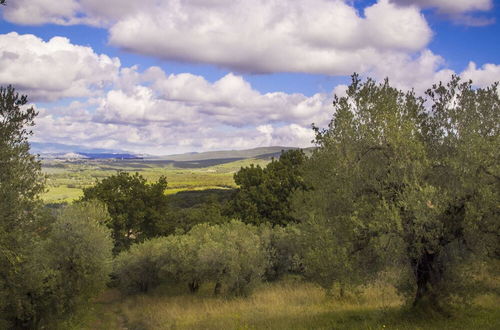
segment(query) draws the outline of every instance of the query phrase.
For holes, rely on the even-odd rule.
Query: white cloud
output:
[[[314,135],[309,125],[313,122],[323,128],[331,118],[333,93],[343,95],[346,85],[339,85],[330,93],[319,93],[308,97],[301,94],[289,94],[281,92],[260,93],[240,76],[229,74],[214,82],[209,82],[203,77],[185,73],[168,75],[159,67],[152,67],[142,72],[134,68],[123,68],[112,89],[102,96],[90,99],[86,102],[76,101],[65,107],[41,109],[36,128],[35,142],[61,142],[91,147],[95,146],[125,150],[139,153],[162,154],[223,149],[239,149],[273,145],[309,147]],[[416,87],[418,93],[439,80],[446,81],[454,72],[443,67],[443,59],[429,51],[425,51],[415,59],[411,58],[388,59],[384,72],[390,72],[391,84],[401,88]],[[498,77],[499,65],[488,64],[479,68],[472,62],[461,74],[464,78],[472,78],[478,86],[488,85]]]
[[[102,96],[90,99],[86,102],[76,101],[67,106],[41,109],[36,128],[34,142],[61,142],[91,147],[96,146],[156,154],[162,154],[196,150],[235,149],[274,145],[297,146],[309,146],[314,134],[309,125],[314,121],[326,126],[331,113],[332,94],[318,94],[308,97],[301,94],[290,94],[278,92],[264,94],[257,91],[240,76],[229,74],[212,83],[199,76],[188,74],[167,75],[161,68],[152,67],[142,72],[133,67],[122,69],[113,87]]]
[[[477,68],[476,63],[470,62],[467,68],[460,75],[465,79],[469,79],[473,81],[474,85],[481,87],[485,87],[489,86],[495,82],[500,81],[500,65],[490,64],[484,64],[481,68]]]
[[[413,88],[418,92],[423,92],[434,83],[441,81],[447,81],[455,71],[446,68],[445,60],[440,56],[435,54],[429,50],[426,50],[414,57],[407,55],[388,56],[383,60],[375,70],[366,73],[367,76],[371,76],[377,79],[381,80],[388,77],[392,85],[402,89],[409,89]]]
[[[420,1],[408,6],[382,0],[364,10],[363,15],[344,2],[332,0],[289,1],[239,0],[171,0],[167,1],[147,0],[140,2],[128,0],[64,0],[59,3],[43,0],[17,0],[17,5],[4,8],[5,18],[22,23],[91,24],[109,28],[111,42],[120,47],[168,59],[209,63],[240,71],[263,72],[304,72],[336,75],[350,74],[355,71],[380,79],[389,77],[394,86],[422,91],[438,81],[446,81],[454,71],[447,69],[445,59],[425,48],[433,34],[418,8],[437,7],[441,12],[463,14],[473,10],[483,10],[479,2],[451,10],[446,1]],[[190,73],[168,74],[157,66],[141,71],[136,67],[122,68],[118,59],[95,53],[92,48],[73,45],[68,39],[59,37],[44,41],[34,35],[0,34],[0,84],[12,84],[36,100],[55,100],[63,98],[80,97],[89,99],[71,102],[68,106],[42,108],[37,122],[35,140],[111,148],[156,154],[222,149],[237,149],[271,145],[308,146],[314,137],[309,125],[313,122],[324,127],[331,117],[333,93],[344,94],[346,86],[339,85],[330,93],[320,93],[310,96],[280,92],[261,93],[240,75],[229,73],[215,82]],[[461,75],[482,87],[499,77],[499,65],[486,64],[479,68],[472,62]]]
[[[331,95],[319,93],[309,97],[299,94],[289,94],[281,92],[267,93],[263,94],[252,88],[250,84],[241,77],[230,73],[215,82],[211,83],[201,76],[186,73],[166,75],[159,67],[152,67],[142,73],[137,72],[134,68],[122,69],[122,75],[116,84],[123,87],[111,90],[101,102],[95,115],[95,120],[103,122],[143,124],[153,122],[161,122],[171,125],[182,123],[201,124],[209,122],[216,124],[238,127],[268,123],[292,122],[308,125],[314,120],[325,122],[328,116],[328,110],[331,105]]]
[[[455,14],[460,13],[464,13],[474,11],[486,11],[490,10],[493,6],[492,0],[391,0],[392,2],[400,4],[409,5],[413,5],[418,6],[422,8],[436,8],[442,12],[447,13],[451,13]]]
[[[101,89],[114,80],[121,62],[116,58],[111,58],[105,55],[98,55],[89,47],[78,46],[70,43],[67,38],[55,37],[46,42],[33,35],[20,35],[13,32],[6,34],[0,35],[0,84],[11,84],[20,90],[29,94],[32,100],[54,100],[65,97],[82,97],[92,95],[95,89]]]
[[[83,23],[100,25],[109,28],[109,39],[112,44],[133,52],[156,56],[164,59],[208,63],[243,72],[299,72],[333,74],[349,74],[355,71],[361,72],[374,67],[389,52],[408,53],[423,49],[428,43],[432,35],[430,28],[417,8],[396,6],[387,0],[382,0],[366,9],[363,16],[353,7],[341,0],[311,0],[305,1],[291,0],[213,0],[209,1],[193,0],[169,0],[163,1],[147,0],[140,2],[133,0],[111,0],[107,1],[87,0],[64,0],[60,8],[47,0],[18,0],[17,4],[4,9],[6,18],[19,23],[32,24],[30,17],[36,13],[37,23],[48,22],[60,24],[72,24]]]
[[[405,6],[414,6],[425,9],[426,8],[432,8],[437,9],[438,12],[447,16],[457,23],[472,26],[482,26],[494,23],[494,19],[482,16],[478,16],[476,12],[485,12],[491,10],[493,7],[493,0],[390,0],[393,2]]]
[[[47,23],[62,24],[72,24],[78,11],[79,7],[78,1],[72,0],[60,0],[56,1],[50,0],[22,0],[20,1],[10,1],[4,10],[4,17],[9,21],[20,24],[35,25]]]

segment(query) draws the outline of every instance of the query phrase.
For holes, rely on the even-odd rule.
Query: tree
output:
[[[31,107],[27,107],[28,100],[26,96],[17,94],[12,86],[0,87],[0,252],[0,311],[1,319],[9,319],[15,323],[19,320],[17,311],[14,305],[25,283],[28,279],[24,272],[26,266],[34,247],[42,234],[46,231],[44,226],[40,224],[40,204],[38,198],[38,194],[43,191],[43,182],[39,162],[34,155],[30,155],[28,139],[32,132],[29,128],[34,125],[34,119],[38,113]]]
[[[33,107],[26,107],[28,101],[26,96],[17,94],[13,88],[10,86],[6,88],[0,87],[0,214],[1,228],[7,232],[29,224],[34,214],[34,207],[37,203],[36,199],[39,193],[44,190],[40,163],[35,156],[30,154],[28,139],[33,133],[29,128],[34,125],[34,119],[37,114]]]
[[[241,168],[234,176],[234,180],[239,187],[239,189],[232,201],[230,207],[233,214],[237,217],[241,218],[244,222],[253,224],[270,223],[273,225],[284,225],[295,221],[291,213],[289,198],[295,190],[305,190],[306,188],[301,175],[301,166],[306,158],[302,149],[284,151],[278,160],[273,159],[264,169],[259,166],[260,165]]]
[[[92,187],[83,189],[84,194],[81,200],[86,201],[95,199],[105,203],[111,216],[111,221],[107,224],[112,231],[113,238],[115,242],[115,253],[127,249],[134,242],[140,242],[147,238],[151,238],[160,235],[172,233],[166,232],[165,228],[169,228],[165,218],[167,207],[167,198],[164,192],[167,186],[167,182],[165,177],[160,177],[158,181],[152,184],[147,184],[146,179],[138,173],[131,175],[125,172],[121,172],[117,174],[104,179]]]
[[[109,267],[110,243],[106,229],[99,225],[98,221],[105,221],[107,214],[102,206],[86,204],[67,208],[56,218],[47,210],[43,208],[38,196],[43,190],[43,178],[41,174],[40,163],[35,156],[30,154],[28,140],[37,112],[31,107],[27,107],[27,97],[18,95],[11,86],[4,88],[0,87],[0,328],[28,329],[51,328],[64,321],[103,286],[107,279],[107,271]]]
[[[72,316],[83,307],[88,305],[89,301],[100,293],[106,287],[111,271],[112,251],[113,243],[110,230],[104,224],[109,220],[109,215],[104,205],[94,202],[88,202],[71,205],[64,208],[59,212],[57,219],[52,226],[47,240],[42,245],[44,254],[48,260],[48,267],[51,271],[51,276],[46,279],[52,284],[50,292],[46,294],[51,300],[49,312],[62,319]]]
[[[426,98],[417,97],[413,91],[403,92],[390,86],[388,80],[379,85],[370,79],[363,82],[354,74],[346,96],[334,100],[335,115],[327,129],[315,128],[318,148],[306,164],[304,179],[313,188],[308,192],[296,194],[294,201],[296,214],[305,222],[315,221],[325,226],[338,246],[333,253],[342,253],[345,257],[333,261],[332,267],[342,267],[366,278],[377,272],[381,261],[392,262],[396,260],[409,269],[413,305],[440,307],[464,283],[459,275],[473,271],[474,261],[499,257],[500,229],[498,204],[500,187],[499,137],[500,119],[498,84],[482,89],[474,89],[471,82],[462,82],[454,76],[449,83],[435,85],[427,91]],[[316,236],[311,235],[310,240],[316,240]]]

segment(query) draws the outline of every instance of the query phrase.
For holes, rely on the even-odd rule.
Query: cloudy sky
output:
[[[434,82],[447,80],[454,73],[473,80],[477,86],[486,86],[500,78],[500,0],[171,0],[8,0],[1,10],[0,33],[0,85],[11,84],[27,95],[39,112],[32,142],[65,144],[152,154],[163,154],[226,149],[240,149],[264,146],[309,146],[312,139],[311,122],[324,127],[331,117],[333,94],[342,94],[352,72],[380,79],[388,76],[394,86],[424,90]]]

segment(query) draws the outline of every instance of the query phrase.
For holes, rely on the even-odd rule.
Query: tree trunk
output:
[[[188,283],[189,290],[191,293],[195,293],[197,292],[199,288],[199,284],[198,281],[194,280]]]
[[[220,282],[216,282],[214,289],[214,295],[219,295],[221,290],[221,284]]]
[[[412,264],[415,274],[417,288],[413,304],[413,308],[423,304],[437,306],[437,286],[439,283],[441,277],[441,273],[437,261],[437,255],[433,253],[425,252],[420,258],[412,260]]]

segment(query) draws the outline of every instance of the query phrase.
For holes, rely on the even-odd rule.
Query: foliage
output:
[[[162,265],[162,261],[164,254],[168,252],[165,245],[167,238],[155,238],[136,244],[132,245],[129,250],[122,252],[114,259],[113,274],[118,280],[119,287],[124,291],[130,293],[143,292],[147,292],[152,288],[160,284],[161,280],[159,275]]]
[[[318,284],[322,287],[330,294],[333,288],[338,287],[340,296],[343,297],[345,292],[364,284],[376,274],[376,270],[381,269],[372,246],[363,246],[363,253],[357,253],[356,239],[353,239],[357,236],[348,228],[332,225],[320,218],[311,218],[298,225],[298,231],[295,238],[296,242],[297,255],[299,255],[302,267],[302,272],[305,278]]]
[[[290,274],[297,275],[302,275],[304,271],[303,266],[303,254],[301,250],[300,240],[301,234],[300,229],[295,225],[290,225],[283,227],[279,226],[271,227],[268,225],[263,225],[259,228],[262,244],[267,248],[267,252],[269,259],[269,263],[264,278],[268,281],[275,281],[281,279],[285,276]]]
[[[363,83],[355,74],[345,97],[334,99],[335,116],[326,130],[316,129],[316,141],[319,147],[305,166],[305,180],[313,190],[294,196],[296,215],[307,222],[318,221],[329,228],[331,238],[338,246],[331,252],[339,254],[339,259],[331,260],[333,267],[346,270],[345,274],[335,275],[340,279],[348,278],[349,271],[366,276],[379,270],[380,261],[404,265],[410,270],[414,305],[428,305],[437,306],[453,294],[461,294],[449,288],[450,284],[460,277],[459,265],[466,265],[471,258],[497,258],[500,235],[498,218],[499,182],[500,119],[498,83],[484,89],[472,89],[472,82],[462,82],[455,76],[447,85],[441,84],[433,86],[426,94],[430,105],[425,104],[426,99],[416,96],[413,91],[403,92],[391,87],[387,80],[380,85],[369,79]],[[308,238],[312,247],[317,241],[317,233]],[[364,258],[373,259],[371,263],[357,263]]]
[[[95,199],[105,203],[111,216],[111,221],[107,224],[111,230],[115,244],[115,253],[121,251],[130,247],[133,242],[139,242],[149,238],[164,234],[168,234],[172,232],[165,216],[167,208],[167,198],[164,193],[167,185],[166,177],[160,177],[158,181],[152,184],[147,184],[146,179],[138,173],[134,175],[125,172],[121,172],[97,182],[95,186],[84,189],[84,195],[81,200],[86,201]]]
[[[233,215],[241,219],[245,222],[254,224],[269,223],[273,225],[285,225],[296,220],[291,214],[291,207],[289,198],[294,191],[299,190],[305,190],[306,188],[302,178],[301,167],[306,158],[302,149],[284,151],[278,160],[274,160],[264,168],[252,165],[242,168],[235,174],[234,179],[239,188],[231,203],[231,210]]]
[[[198,247],[197,271],[201,274],[201,278],[206,281],[211,281],[215,282],[215,293],[217,294],[222,287],[226,288],[228,293],[236,295],[245,295],[260,281],[264,274],[268,261],[265,249],[262,245],[257,229],[253,226],[244,224],[238,221],[230,221],[232,222],[221,225],[210,226],[206,224],[197,225],[189,232],[189,236],[193,238]]]
[[[105,207],[101,204],[93,202],[77,204],[66,207],[59,212],[57,220],[53,225],[48,239],[44,243],[45,255],[49,256],[49,267],[53,272],[52,282],[53,286],[51,294],[53,296],[52,307],[56,315],[70,316],[79,308],[88,304],[89,300],[102,291],[109,280],[111,269],[112,249],[113,245],[110,231],[104,224],[109,221],[109,215]]]
[[[202,283],[211,283],[215,285],[214,293],[218,294],[224,288],[229,294],[240,295],[248,293],[252,288],[262,277],[268,261],[265,249],[262,245],[256,228],[236,221],[219,225],[199,224],[187,233],[152,239],[139,244],[134,244],[129,251],[122,252],[116,259],[114,273],[122,290],[126,292],[146,292],[159,284],[168,282],[183,283],[194,293]]]
[[[15,282],[9,283],[10,293],[8,298],[9,306],[4,315],[12,328],[28,328],[55,327],[71,318],[102,290],[107,282],[110,271],[112,243],[108,229],[100,224],[108,216],[104,207],[93,204],[69,206],[61,211],[46,234],[30,244],[31,250],[24,253],[21,260]]]
[[[41,213],[38,195],[43,189],[40,165],[36,157],[30,154],[28,139],[32,132],[30,128],[34,123],[34,119],[37,114],[33,108],[27,106],[28,101],[26,96],[20,95],[10,86],[6,88],[0,87],[0,254],[0,318],[3,322],[10,321],[15,325],[22,323],[24,310],[20,300],[24,289],[28,286],[39,286],[38,273],[25,274],[33,266],[35,249],[39,245],[40,235],[45,233],[46,229],[40,220],[46,219]]]
[[[232,191],[222,190],[209,190],[205,191],[198,191],[180,192],[176,194],[168,196],[169,206],[167,217],[172,228],[167,232],[172,232],[176,230],[182,230],[186,233],[196,225],[201,223],[214,224],[222,224],[230,221],[230,218],[226,216],[226,207],[227,201],[232,194]]]

